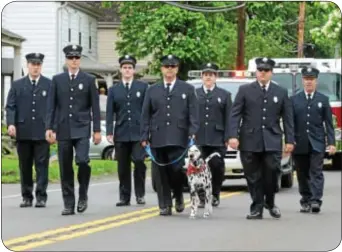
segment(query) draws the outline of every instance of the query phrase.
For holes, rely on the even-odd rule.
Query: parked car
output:
[[[90,159],[103,159],[114,160],[115,158],[115,153],[114,144],[112,144],[107,141],[106,134],[106,124],[105,120],[101,120],[101,143],[97,145],[94,144],[91,137],[89,141],[90,141],[90,146],[89,155]]]
[[[218,86],[228,91],[232,94],[232,99],[234,102],[234,99],[240,86],[255,81],[255,77],[249,75],[252,74],[247,72],[241,71],[219,71],[218,76],[216,83]],[[225,172],[224,179],[239,179],[244,178],[244,174],[242,164],[240,158],[239,151],[232,149],[228,147],[224,158],[225,166]],[[281,168],[278,185],[277,192],[281,188],[291,188],[293,185],[293,164],[291,155],[287,155],[283,152],[281,163]],[[200,71],[189,71],[189,77],[194,77],[195,79],[190,80],[186,81],[191,84],[196,88],[201,87],[203,82],[199,79]],[[188,159],[186,156],[185,161],[184,170],[185,172],[188,164]],[[188,186],[186,176],[184,178],[184,182],[186,189]],[[155,190],[155,182],[152,176],[152,185]]]

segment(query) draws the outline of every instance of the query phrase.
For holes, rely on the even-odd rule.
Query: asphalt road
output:
[[[322,210],[321,214],[303,214],[299,212],[299,198],[297,184],[291,189],[284,189],[276,196],[276,204],[281,208],[282,218],[278,220],[274,219],[265,211],[263,220],[246,220],[245,216],[248,212],[250,199],[246,189],[244,180],[226,181],[220,207],[214,209],[213,215],[208,219],[203,219],[200,214],[196,220],[189,219],[189,207],[182,213],[166,217],[158,215],[156,194],[152,191],[149,180],[147,180],[147,204],[143,206],[136,206],[134,197],[130,207],[119,208],[115,206],[118,196],[118,181],[110,178],[94,181],[89,190],[89,208],[85,213],[72,216],[61,216],[62,204],[60,185],[49,185],[48,203],[47,208],[43,209],[32,208],[22,209],[18,207],[21,199],[19,185],[2,185],[2,239],[10,250],[43,251],[111,251],[115,250],[126,251],[138,250],[143,251],[167,250],[208,251],[248,250],[277,251],[303,250],[310,251],[328,251],[337,247],[341,239],[341,171],[325,171],[325,192]],[[189,200],[187,192],[184,199]]]

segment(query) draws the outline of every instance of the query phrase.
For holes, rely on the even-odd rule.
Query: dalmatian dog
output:
[[[220,154],[215,152],[208,157],[204,160],[201,156],[201,151],[195,144],[189,148],[188,152],[188,156],[189,160],[187,167],[187,176],[190,189],[191,210],[190,214],[190,218],[196,218],[197,214],[198,207],[200,203],[200,198],[205,202],[203,218],[209,217],[212,212],[212,186],[211,182],[212,176],[209,168],[208,163],[210,159],[217,155],[220,156]]]

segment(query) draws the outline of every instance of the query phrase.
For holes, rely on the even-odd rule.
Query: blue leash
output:
[[[152,153],[150,146],[148,145],[145,146],[145,150],[148,155],[151,158],[152,162],[153,162],[159,166],[165,166],[173,164],[178,162],[186,155],[189,148],[193,145],[194,145],[194,141],[191,137],[191,139],[189,139],[189,143],[188,146],[182,154],[181,156],[180,156],[176,159],[168,163],[163,164],[156,161],[156,160]]]

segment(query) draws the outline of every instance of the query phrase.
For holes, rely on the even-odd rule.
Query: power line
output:
[[[202,7],[186,5],[174,2],[167,1],[163,2],[166,3],[170,5],[184,9],[191,11],[203,12],[207,13],[224,12],[237,9],[242,7],[246,5],[245,4],[244,2],[243,4],[231,7]],[[216,9],[213,9],[214,8]]]

